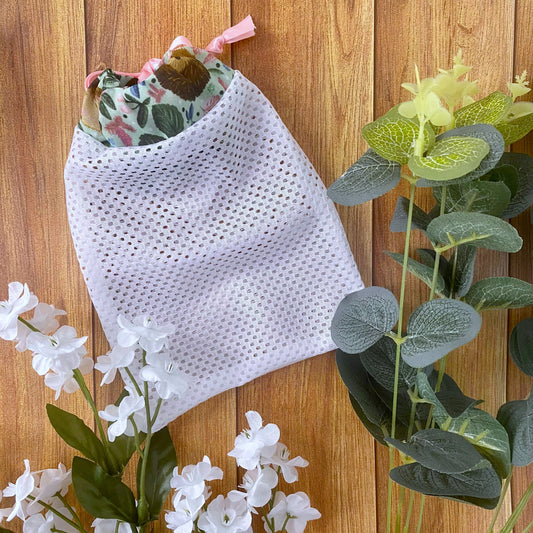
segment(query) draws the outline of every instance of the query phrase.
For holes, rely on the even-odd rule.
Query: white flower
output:
[[[252,470],[258,466],[260,462],[261,456],[270,457],[274,452],[276,443],[278,442],[280,435],[280,431],[277,425],[273,424],[268,424],[262,428],[262,418],[256,411],[249,411],[245,414],[251,430],[245,430],[235,438],[235,448],[227,455],[235,457],[238,465],[248,470]]]
[[[172,396],[180,397],[188,388],[189,384],[187,375],[180,371],[176,365],[167,354],[159,353],[148,353],[146,357],[147,364],[140,370],[140,375],[143,380],[151,382],[155,382],[155,387],[158,394],[162,399],[168,399]]]
[[[113,423],[108,426],[108,431],[109,441],[114,442],[115,438],[123,434],[133,437],[134,431],[133,426],[129,417],[144,409],[144,398],[140,396],[132,389],[127,388],[129,395],[124,397],[118,407],[113,404],[107,406],[104,411],[99,411],[99,415],[103,419]]]
[[[70,326],[62,326],[53,335],[48,336],[38,332],[33,332],[28,335],[26,342],[28,349],[34,351],[33,355],[32,366],[39,375],[43,375],[50,370],[59,373],[75,369],[80,365],[82,357],[88,353],[83,345],[86,341],[87,337],[77,338],[76,330]]]
[[[9,282],[8,300],[0,302],[0,338],[7,340],[12,340],[16,339],[18,328],[18,319],[19,315],[34,308],[38,303],[37,297],[30,292],[27,284],[22,285],[20,282]]]
[[[34,315],[32,319],[27,320],[27,322],[44,334],[49,334],[55,331],[59,327],[59,323],[55,317],[62,315],[66,315],[66,311],[57,309],[52,305],[40,302],[34,310]],[[23,351],[26,350],[26,339],[32,330],[18,320],[18,330],[16,339],[19,341],[15,348],[19,351]]]
[[[202,496],[191,501],[191,500],[185,497],[173,502],[175,511],[167,512],[165,515],[165,519],[167,523],[167,527],[177,533],[191,533],[194,527],[194,521],[197,517],[206,499]]]
[[[127,523],[123,522],[119,522],[117,530],[117,519],[106,519],[96,518],[91,525],[94,529],[94,533],[132,533],[131,526]]]
[[[243,483],[239,486],[246,491],[246,497],[249,507],[261,507],[267,504],[272,495],[272,489],[278,484],[278,476],[274,470],[268,466],[258,467],[254,470],[247,471],[243,477]]]
[[[287,496],[282,492],[278,492],[275,499],[274,506],[268,515],[268,519],[273,519],[276,531],[280,531],[286,521],[286,529],[287,533],[301,533],[304,531],[308,521],[320,518],[321,516],[320,512],[310,506],[309,497],[303,492],[299,492]]]
[[[133,361],[135,354],[135,348],[133,347],[126,348],[116,345],[112,350],[107,353],[107,355],[100,356],[97,358],[97,362],[94,366],[97,370],[104,374],[101,384],[102,385],[111,383],[115,378],[117,369],[129,366]]]
[[[71,469],[67,470],[65,466],[60,462],[57,469],[44,469],[41,474],[38,485],[32,495],[36,500],[40,500],[49,503],[58,492],[62,497],[66,495],[72,482]]]
[[[252,517],[245,500],[233,500],[220,495],[208,505],[207,511],[201,514],[198,521],[198,527],[206,533],[235,533],[248,532],[250,529]]]
[[[123,315],[119,315],[117,321],[121,329],[117,335],[117,341],[119,345],[126,348],[131,347],[137,342],[143,350],[149,353],[159,352],[165,345],[167,336],[175,332],[174,326],[168,325],[162,325],[158,326],[156,322],[148,316],[135,317],[132,321],[127,320]]]
[[[79,385],[73,376],[73,370],[65,370],[67,371],[51,372],[47,373],[44,379],[45,385],[55,391],[56,391],[55,397],[56,401],[59,397],[62,390],[68,393],[73,393],[79,389]],[[89,357],[82,357],[77,369],[84,375],[85,375],[91,372],[93,367],[93,360]]]
[[[308,467],[308,461],[299,456],[289,460],[290,453],[287,447],[281,443],[277,443],[274,454],[269,458],[269,462],[272,464],[280,467],[284,478],[288,483],[292,483],[298,480],[298,473],[295,467]]]
[[[54,531],[62,531],[66,533],[74,533],[78,531],[59,517],[50,511],[48,511],[44,516],[41,514],[34,514],[26,519],[23,526],[23,533],[50,533]],[[60,507],[62,508],[55,507],[57,511],[68,517],[68,512],[66,508]]]
[[[177,467],[174,468],[173,475],[169,485],[188,499],[193,500],[203,496],[206,485],[204,481],[209,481],[223,478],[223,473],[221,469],[217,467],[212,467],[210,460],[208,456],[204,456],[202,461],[194,465],[188,465],[183,468],[181,476]]]
[[[16,515],[23,520],[25,519],[25,513],[26,499],[34,489],[35,485],[35,480],[34,475],[30,470],[29,459],[24,459],[25,469],[24,473],[16,480],[15,484],[9,483],[8,487],[3,492],[4,496],[15,496],[15,503],[6,521],[11,521]]]

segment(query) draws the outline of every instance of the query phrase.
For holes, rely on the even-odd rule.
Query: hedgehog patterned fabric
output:
[[[334,348],[330,333],[330,321],[341,298],[363,286],[338,216],[311,164],[263,94],[236,70],[232,81],[219,103],[204,117],[178,135],[149,146],[108,148],[76,127],[65,174],[69,219],[78,258],[92,299],[108,339],[112,341],[117,333],[116,316],[121,313],[130,317],[147,313],[159,322],[175,324],[178,332],[170,338],[169,351],[177,364],[190,378],[191,386],[185,397],[164,402],[158,424],[162,425],[215,394],[243,384],[263,374]],[[133,373],[138,376],[141,362],[137,359]]]

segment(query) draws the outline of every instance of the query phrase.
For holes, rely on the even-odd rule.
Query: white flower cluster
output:
[[[64,497],[67,493],[71,482],[71,471],[66,469],[60,462],[57,469],[47,469],[31,473],[29,462],[26,458],[25,463],[25,471],[14,483],[10,483],[0,494],[0,500],[4,497],[15,497],[14,504],[10,507],[0,509],[0,521],[6,517],[8,522],[17,517],[24,521],[23,533],[49,533],[53,531],[63,531],[67,533],[73,533],[78,530],[58,515],[64,515],[69,521],[72,514],[65,504]],[[42,504],[54,507],[56,514],[48,510]]]
[[[288,484],[295,482],[298,478],[297,467],[306,467],[309,463],[299,456],[292,459],[286,446],[279,442],[280,430],[276,424],[267,424],[264,428],[262,418],[257,412],[248,411],[246,417],[251,429],[244,430],[235,440],[235,447],[228,455],[235,457],[238,465],[246,469],[240,491],[233,490],[226,497],[219,495],[208,504],[206,503],[212,492],[205,482],[216,479],[222,479],[223,472],[218,467],[212,467],[207,455],[196,465],[185,466],[180,474],[176,467],[170,486],[176,490],[173,499],[174,511],[166,512],[167,527],[175,533],[188,533],[199,531],[206,533],[252,533],[252,516],[259,508],[263,517],[264,527],[266,532],[302,533],[308,521],[320,518],[320,513],[310,506],[309,498],[305,493],[299,492],[287,496],[277,489],[280,473]]]
[[[29,291],[28,285],[13,281],[9,286],[9,293],[8,300],[0,302],[0,338],[17,342],[16,348],[20,351],[28,350],[32,351],[32,366],[39,375],[44,375],[45,384],[56,391],[56,400],[59,396],[61,391],[73,392],[80,388],[72,373],[77,369],[84,375],[90,372],[93,367],[93,362],[84,346],[87,337],[78,338],[75,329],[69,326],[59,326],[56,316],[65,315],[65,311],[56,309],[51,305],[39,303],[37,297]],[[33,318],[23,319],[20,315],[34,309]]]

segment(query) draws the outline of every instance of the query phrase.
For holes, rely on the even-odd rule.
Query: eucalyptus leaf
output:
[[[516,466],[526,466],[533,462],[533,390],[527,399],[508,402],[500,407],[497,417],[498,421],[505,427],[509,436],[511,451],[511,456],[512,464]]]
[[[494,126],[487,124],[475,124],[449,130],[438,136],[436,142],[452,137],[457,137],[476,138],[485,141],[489,147],[489,151],[487,154],[474,169],[458,178],[444,183],[447,185],[453,185],[472,181],[483,176],[491,170],[500,160],[505,148],[504,140],[500,132]],[[419,180],[416,186],[425,187],[438,185],[435,181],[425,180]]]
[[[478,311],[483,311],[493,309],[505,309],[518,308],[533,305],[533,285],[525,281],[516,278],[506,277],[494,277],[481,280],[475,283],[464,297],[464,300]]]
[[[494,469],[490,466],[456,474],[443,474],[425,467],[418,463],[412,463],[394,468],[390,473],[391,480],[407,488],[424,494],[445,497],[467,497],[485,500],[498,498],[501,491],[501,481]]]
[[[115,519],[134,524],[138,522],[135,498],[130,488],[123,483],[117,478],[106,474],[100,466],[86,459],[79,457],[74,457],[72,465],[72,481],[77,499],[86,511],[97,518]]]
[[[472,284],[474,273],[475,262],[477,255],[477,247],[468,245],[463,245],[455,248],[454,255],[450,261],[449,265],[453,265],[453,261],[455,254],[457,257],[457,261],[455,271],[454,292],[457,296],[462,297],[468,292]],[[449,276],[448,281],[451,291],[451,277],[453,274],[453,266],[446,272]]]
[[[427,468],[446,474],[457,474],[471,470],[483,463],[489,464],[470,442],[459,435],[438,429],[424,429],[414,434],[408,442],[403,442],[396,439],[386,438],[385,440],[401,452]]]
[[[427,301],[417,308],[410,317],[407,326],[407,334],[406,339],[401,346],[402,357],[407,364],[417,368],[424,367],[433,363],[457,348],[473,340],[477,335],[481,326],[481,316],[469,305],[457,300],[443,299]]]
[[[502,164],[501,159],[499,164],[483,177],[483,180],[494,182],[500,182],[505,184],[508,188],[511,194],[511,198],[515,196],[518,190],[519,182],[517,170],[515,167],[507,164]]]
[[[445,138],[436,142],[434,146],[426,156],[413,156],[409,159],[408,166],[414,175],[435,182],[443,182],[464,176],[478,167],[490,150],[489,144],[480,138],[455,136]]]
[[[533,113],[529,113],[529,114],[519,117],[513,120],[505,121],[498,123],[496,126],[502,135],[507,146],[519,140],[529,133],[533,128]]]
[[[389,228],[391,232],[405,232],[407,229],[407,225],[410,199],[400,196],[397,201],[394,213]],[[429,223],[432,220],[430,216],[417,206],[413,204],[413,211],[411,228],[425,231]]]
[[[518,252],[522,246],[522,240],[515,228],[499,218],[481,213],[449,213],[440,216],[433,220],[428,226],[426,233],[433,243],[439,243],[444,246],[455,246],[459,244],[467,244],[505,252]]]
[[[401,164],[406,164],[414,152],[414,145],[419,133],[419,124],[417,120],[404,117],[398,113],[398,105],[384,115],[373,122],[364,126],[361,132],[363,137],[372,149],[387,160],[395,161]],[[424,145],[428,150],[433,146],[435,138],[433,130],[426,124],[424,131]]]
[[[518,323],[513,329],[509,341],[509,348],[510,354],[514,362],[521,371],[533,378],[533,318],[527,318]]]
[[[497,90],[484,98],[466,106],[460,109],[455,112],[455,125],[458,127],[477,124],[490,124],[494,125],[499,123],[507,114],[513,102],[511,97]]]
[[[502,182],[482,181],[472,181],[467,183],[455,185],[449,185],[447,188],[445,207],[446,212],[478,212],[500,217],[510,202],[511,197],[511,193],[507,186]],[[442,195],[442,188],[434,188],[434,196],[440,204]]]
[[[432,286],[433,268],[418,262],[412,258],[408,258],[407,265],[407,270],[412,274],[421,280],[430,287]],[[436,289],[437,294],[447,296],[445,281],[441,274],[437,274]],[[403,265],[403,254],[388,252],[384,252],[390,257],[395,260],[398,264]]]
[[[349,206],[358,205],[379,197],[398,185],[401,178],[401,164],[388,160],[382,157],[370,148],[336,181],[329,188],[327,194],[334,201],[339,204]]]
[[[512,196],[508,206],[502,215],[503,218],[512,218],[526,210],[529,206],[533,204],[533,158],[526,154],[510,152],[505,152],[500,161],[499,166],[510,166],[515,169],[518,177],[518,189],[515,195]]]
[[[390,420],[386,425],[385,423],[381,426],[373,422],[369,419],[364,411],[358,402],[353,395],[349,394],[350,401],[353,409],[356,414],[365,427],[377,442],[385,446],[386,446],[386,442],[384,440],[385,435],[389,433],[383,429],[387,426],[391,424]]]
[[[416,249],[417,253],[420,258],[420,262],[426,266],[430,267],[433,270],[435,262],[436,254],[433,249]],[[441,256],[439,262],[439,274],[446,280],[447,273],[450,266],[448,260],[443,256]]]
[[[374,344],[394,327],[398,320],[399,310],[396,298],[389,290],[379,287],[369,287],[348,295],[341,301],[332,319],[331,332],[332,338],[336,345],[342,350],[349,353],[360,353]]]

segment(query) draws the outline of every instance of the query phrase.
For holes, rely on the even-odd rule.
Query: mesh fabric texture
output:
[[[109,341],[116,339],[118,313],[131,317],[147,313],[160,323],[172,323],[178,330],[169,340],[168,351],[192,383],[185,397],[164,401],[158,420],[158,427],[212,396],[291,363],[334,349],[329,324],[341,298],[363,286],[338,216],[316,172],[267,99],[249,80],[237,72],[217,107],[179,135],[149,146],[108,148],[76,128],[65,171],[65,180],[69,220],[79,262],[96,310]],[[141,362],[137,359],[132,370],[137,377]]]

